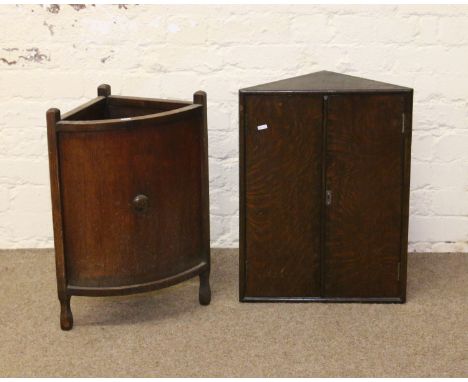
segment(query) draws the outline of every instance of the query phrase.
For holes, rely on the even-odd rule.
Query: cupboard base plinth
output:
[[[401,297],[367,298],[344,298],[340,297],[335,298],[331,297],[242,297],[238,300],[241,302],[266,302],[264,303],[273,302],[296,303],[322,302],[323,303],[401,303],[405,303],[405,299]]]

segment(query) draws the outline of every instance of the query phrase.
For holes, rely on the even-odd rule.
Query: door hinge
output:
[[[397,267],[397,281],[400,281],[400,272],[401,264],[402,263],[398,262]]]
[[[402,113],[402,134],[406,133],[405,132],[405,113]]]
[[[327,206],[331,205],[332,199],[332,192],[329,190],[327,190],[326,193],[326,204]]]

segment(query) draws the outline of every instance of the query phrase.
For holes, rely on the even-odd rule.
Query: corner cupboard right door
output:
[[[402,122],[404,107],[404,96],[399,94],[361,95],[330,95],[327,107],[328,114],[326,132],[326,187],[329,197],[326,208],[326,230],[324,282],[325,297],[362,298],[382,298],[399,296],[399,270],[401,239],[403,156],[403,145]]]

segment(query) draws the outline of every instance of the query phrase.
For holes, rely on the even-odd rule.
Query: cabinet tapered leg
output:
[[[61,310],[60,317],[60,321],[61,329],[64,330],[71,330],[73,326],[73,317],[72,312],[70,306],[70,302],[71,296],[68,296],[60,300]]]
[[[199,301],[201,305],[209,305],[211,300],[211,290],[209,282],[209,278],[210,272],[209,270],[199,274],[200,279],[199,296]]]

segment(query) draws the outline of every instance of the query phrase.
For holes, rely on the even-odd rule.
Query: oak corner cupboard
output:
[[[327,71],[323,71],[240,90],[240,302],[268,301],[383,302],[404,303],[406,298],[406,284],[412,107],[413,89]]]
[[[169,286],[196,276],[200,278],[199,303],[208,306],[211,296],[209,281],[210,261],[207,135],[207,111],[206,94],[202,91],[194,93],[193,102],[118,96],[111,95],[110,85],[100,85],[96,98],[61,116],[59,109],[47,110],[47,124],[58,295],[61,307],[60,321],[62,330],[72,329],[73,320],[70,304],[71,296],[94,296],[121,295],[149,291]]]

